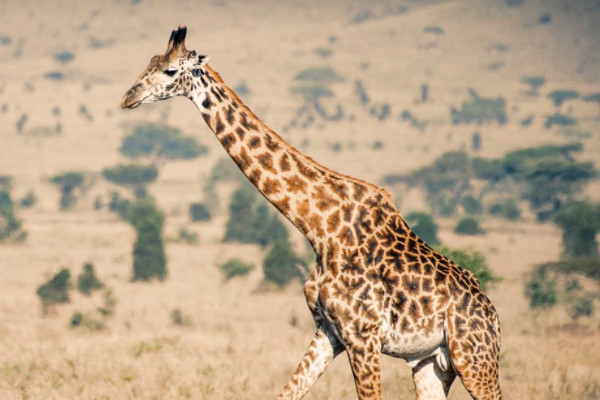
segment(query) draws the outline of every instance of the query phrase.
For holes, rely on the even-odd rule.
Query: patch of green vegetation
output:
[[[193,222],[200,222],[209,221],[211,218],[211,214],[210,212],[204,203],[196,202],[189,205],[189,211],[190,217]]]
[[[305,81],[310,82],[314,84],[320,84],[324,85],[341,82],[346,80],[340,75],[334,69],[330,67],[313,67],[300,71],[293,79],[300,81]]]
[[[10,191],[10,177],[6,176],[2,176],[4,184],[0,183],[0,243],[13,241],[20,242],[24,241],[27,237],[27,233],[22,228],[22,222],[16,217],[15,208]]]
[[[85,175],[83,172],[75,171],[70,171],[65,173],[57,174],[50,178],[50,182],[58,186],[61,192],[60,205],[60,210],[67,210],[71,208],[76,204],[78,197],[82,192],[85,180]]]
[[[432,33],[436,35],[442,35],[446,32],[440,26],[434,25],[436,26],[428,26],[423,28],[423,32],[428,33]]]
[[[522,82],[530,86],[530,88],[528,92],[527,91],[527,95],[532,96],[536,96],[539,94],[539,90],[541,86],[543,86],[546,82],[546,78],[543,76],[529,76],[524,78],[523,77]]]
[[[46,313],[51,309],[51,307],[57,304],[67,303],[70,301],[69,292],[72,286],[71,281],[71,274],[67,268],[62,268],[59,272],[47,281],[37,288],[37,294],[42,304],[43,312]]]
[[[236,241],[248,243],[255,243],[265,247],[271,244],[288,240],[288,232],[276,213],[270,211],[266,202],[258,202],[257,192],[254,187],[247,184],[243,184],[233,193],[229,208],[230,214],[229,219],[226,225],[226,232],[223,241]]]
[[[56,53],[53,55],[54,59],[63,64],[70,62],[74,59],[75,55],[75,54],[69,51],[61,51],[63,52]]]
[[[202,145],[193,137],[182,136],[181,132],[179,129],[163,124],[143,123],[136,126],[132,134],[129,135],[124,139],[119,151],[126,156],[135,159],[142,157],[150,158],[155,164],[165,160],[187,160],[196,158],[207,153],[208,149]]]
[[[171,322],[175,325],[187,327],[192,326],[193,324],[191,317],[185,314],[181,309],[177,308],[170,313]]]
[[[405,219],[413,231],[424,241],[431,246],[436,246],[440,245],[440,241],[437,235],[438,229],[438,225],[435,223],[432,215],[421,211],[414,211],[406,214]]]
[[[478,220],[472,217],[464,217],[459,220],[454,230],[457,233],[463,235],[480,235],[486,232],[480,226]]]
[[[149,184],[155,181],[158,176],[158,169],[153,165],[128,164],[130,165],[117,165],[113,167],[108,167],[103,170],[103,176],[108,180],[115,184],[127,187],[131,189],[145,188]]]
[[[551,99],[556,107],[561,107],[563,103],[569,100],[575,99],[579,97],[579,93],[574,90],[554,90],[546,96]]]
[[[442,247],[437,249],[448,258],[460,266],[472,272],[478,279],[482,289],[485,290],[495,283],[500,281],[501,278],[492,273],[483,254],[477,251],[465,250],[454,250]]]
[[[469,123],[473,122],[480,124],[487,122],[496,121],[501,125],[507,122],[506,107],[506,102],[503,97],[493,98],[485,98],[478,95],[473,89],[469,91],[471,97],[470,101],[463,102],[460,109],[451,108],[451,117],[453,124]]]
[[[137,236],[134,247],[133,256],[134,260],[132,281],[148,281],[156,278],[163,281],[167,276],[166,257],[162,232],[164,220],[163,214],[159,211],[154,202],[148,199],[141,199],[132,204],[129,209],[128,218],[130,222],[136,230]]]
[[[245,262],[237,258],[233,258],[218,266],[224,276],[225,280],[229,280],[235,277],[248,275],[255,267],[255,265],[250,263]]]
[[[331,48],[323,47],[318,47],[313,50],[313,53],[317,54],[319,56],[323,59],[325,59],[332,55],[332,50]]]
[[[94,268],[92,263],[87,263],[83,265],[83,271],[79,276],[77,282],[77,287],[80,293],[86,295],[90,295],[93,291],[98,290],[104,287],[104,285],[97,277],[95,273]]]
[[[552,128],[552,126],[556,125],[560,126],[565,127],[573,126],[577,124],[577,120],[569,116],[557,113],[553,114],[555,115],[548,116],[544,124],[544,128],[548,129]]]
[[[198,242],[198,234],[185,228],[186,227],[181,227],[178,232],[178,235],[176,241],[180,243],[193,244],[197,244]]]
[[[598,246],[597,235],[600,231],[600,203],[595,204],[585,201],[575,201],[568,204],[556,213],[553,218],[553,222],[559,226],[562,230],[562,240],[564,251],[563,256],[567,259],[597,259],[599,255],[598,250]]]
[[[511,221],[515,221],[520,219],[521,213],[517,203],[514,199],[509,198],[503,201],[497,202],[492,204],[489,208],[490,214],[499,216],[503,218]]]
[[[285,241],[274,244],[265,257],[263,264],[264,279],[267,281],[275,283],[278,287],[282,288],[294,279],[303,280],[303,275],[297,265],[300,261],[294,252],[289,242]]]

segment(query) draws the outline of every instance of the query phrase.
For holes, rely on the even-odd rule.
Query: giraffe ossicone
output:
[[[473,274],[455,264],[423,242],[406,224],[385,190],[361,180],[337,173],[317,163],[287,143],[253,114],[207,63],[208,57],[185,49],[186,27],[181,27],[171,33],[166,53],[151,58],[149,64],[123,98],[122,108],[135,108],[142,104],[181,95],[191,99],[226,151],[256,188],[308,238],[317,255],[317,262],[304,287],[305,296],[316,325],[316,334],[298,367],[277,398],[282,399],[301,399],[337,355],[346,351],[353,374],[359,399],[381,399],[380,356],[386,354],[405,359],[412,370],[417,400],[445,399],[457,375],[474,399],[501,399],[498,372],[500,345],[500,327],[496,311]]]

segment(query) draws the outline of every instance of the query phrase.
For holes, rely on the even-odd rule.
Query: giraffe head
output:
[[[184,43],[187,31],[187,27],[179,27],[176,31],[172,31],[165,54],[153,56],[149,64],[141,74],[133,85],[124,95],[121,104],[122,108],[135,108],[142,104],[170,98],[179,95],[188,96],[193,89],[193,78],[204,74],[204,67],[209,58],[209,55],[199,55],[194,51],[188,51]]]

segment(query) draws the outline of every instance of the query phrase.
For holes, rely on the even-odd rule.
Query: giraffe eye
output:
[[[163,71],[166,75],[171,77],[175,75],[177,72],[177,70],[174,70],[168,69],[164,71]]]

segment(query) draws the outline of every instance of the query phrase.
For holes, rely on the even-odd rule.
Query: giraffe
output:
[[[305,297],[316,326],[316,334],[295,371],[276,399],[300,399],[307,393],[332,360],[343,351],[347,354],[359,399],[381,399],[380,357],[385,354],[404,359],[410,367],[418,400],[446,399],[451,386],[457,375],[473,399],[501,399],[498,371],[500,344],[500,326],[496,311],[473,274],[455,264],[422,241],[406,224],[385,190],[364,181],[335,172],[319,164],[290,145],[258,119],[207,63],[209,56],[185,48],[186,27],[180,27],[171,33],[166,53],[152,57],[149,64],[122,99],[121,107],[132,109],[142,104],[179,96],[186,96],[196,105],[202,117],[239,168],[259,191],[306,236],[317,256],[317,261],[304,287]]]

